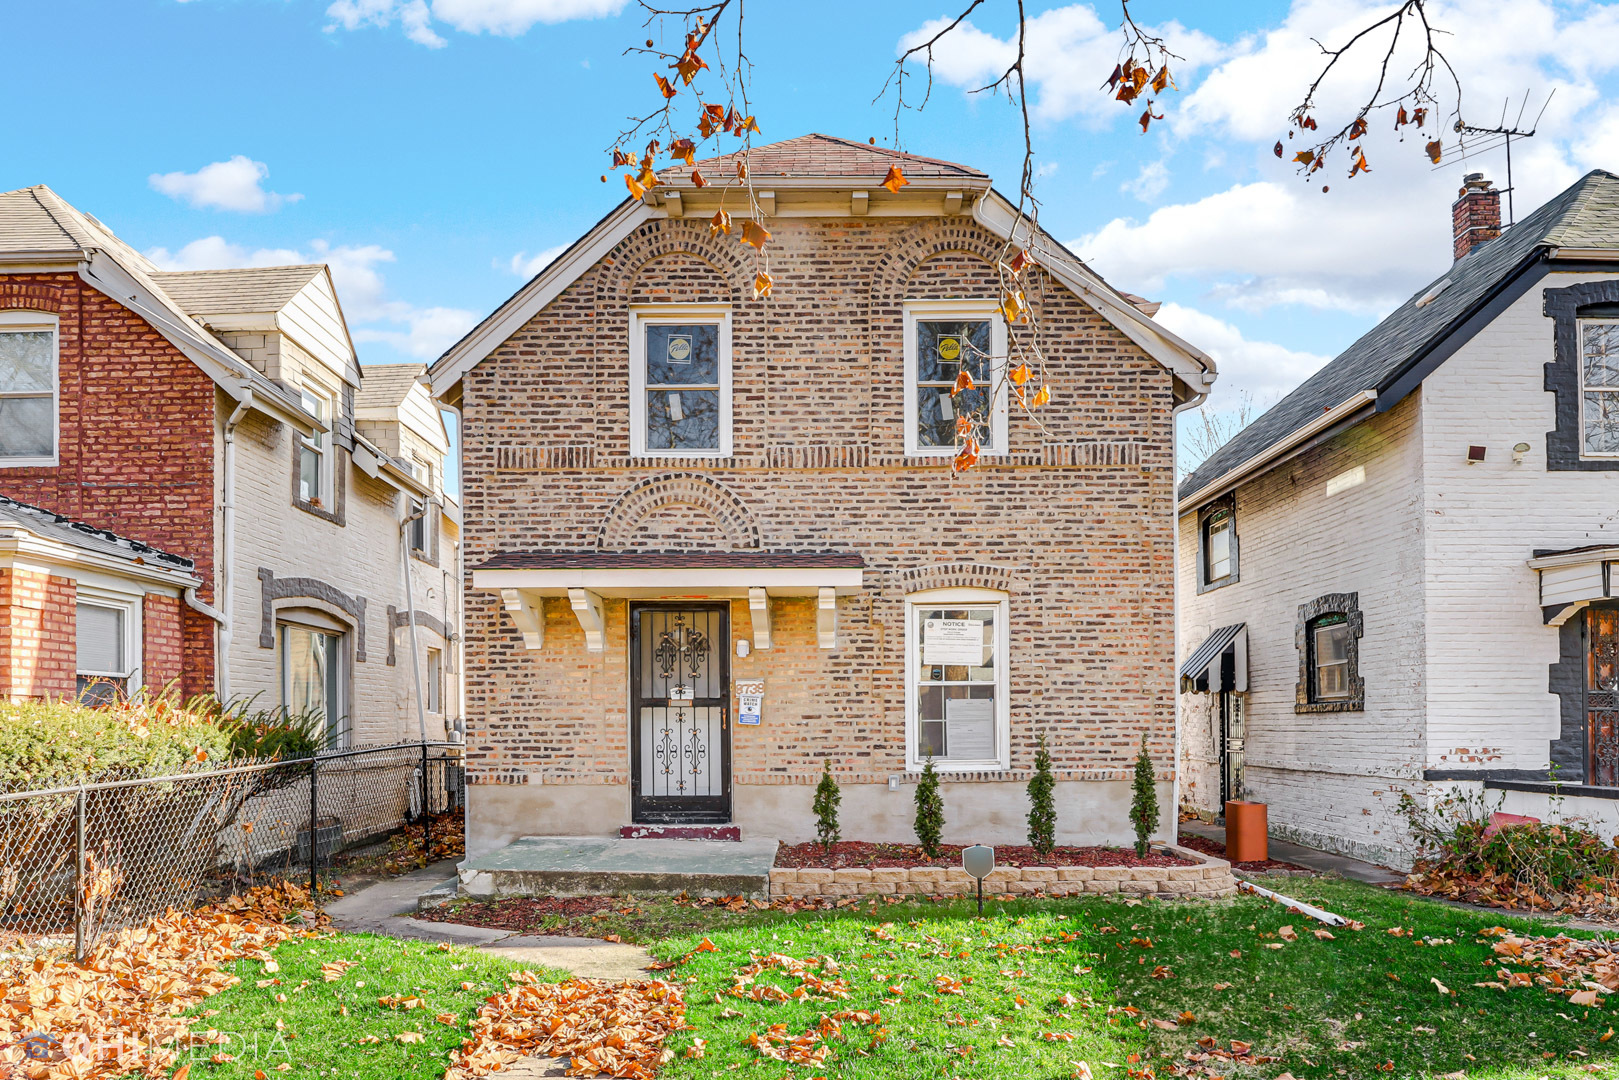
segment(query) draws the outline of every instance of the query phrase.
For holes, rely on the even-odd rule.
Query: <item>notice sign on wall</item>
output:
[[[737,724],[741,725],[758,726],[761,722],[765,680],[737,680],[736,685],[738,704]]]
[[[941,619],[924,619],[923,634],[923,665],[964,665],[976,667],[982,666],[984,661],[984,640],[983,623],[975,620]]]

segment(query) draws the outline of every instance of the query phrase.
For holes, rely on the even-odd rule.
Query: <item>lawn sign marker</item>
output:
[[[977,892],[978,914],[981,918],[983,910],[983,879],[994,869],[994,848],[982,845],[974,845],[963,849],[962,854],[963,870],[977,880]]]

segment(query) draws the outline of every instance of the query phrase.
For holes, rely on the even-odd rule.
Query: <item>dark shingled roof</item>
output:
[[[194,560],[173,554],[118,534],[37,506],[0,496],[0,523],[13,522],[44,538],[54,540],[87,550],[117,557],[133,562],[158,564],[167,569],[190,571],[194,569]]]
[[[499,554],[474,568],[480,570],[503,569],[796,569],[863,568],[866,562],[857,552],[731,551],[635,551],[621,552],[564,550],[513,552]]]
[[[1450,333],[1518,269],[1547,248],[1619,249],[1619,176],[1595,169],[1497,238],[1478,247],[1423,289],[1200,464],[1180,486],[1180,498],[1189,498],[1359,392],[1387,390],[1426,351]],[[1448,281],[1430,302],[1418,307],[1419,301]]]

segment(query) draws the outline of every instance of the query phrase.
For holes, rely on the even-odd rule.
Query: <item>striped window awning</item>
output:
[[[1245,622],[1216,629],[1191,655],[1182,665],[1179,672],[1182,692],[1212,693],[1223,691],[1247,692],[1247,639]]]

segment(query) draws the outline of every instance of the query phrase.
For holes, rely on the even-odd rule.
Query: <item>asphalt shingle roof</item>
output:
[[[1428,285],[1206,459],[1181,483],[1180,498],[1189,498],[1362,390],[1385,390],[1430,346],[1440,341],[1538,251],[1558,247],[1619,250],[1619,175],[1596,169],[1493,240],[1479,246]],[[1425,305],[1418,303],[1444,285]]]
[[[273,267],[151,273],[149,277],[190,315],[239,314],[279,311],[323,269],[319,263]]]
[[[425,370],[421,364],[367,365],[362,368],[362,385],[356,395],[355,404],[357,409],[376,408],[395,408],[401,404]]]
[[[956,178],[988,181],[987,174],[958,163],[917,155],[817,133],[813,133],[751,149],[748,158],[751,176],[760,182],[775,178],[868,180],[880,183],[892,165],[898,165],[908,179],[941,179]],[[698,161],[695,167],[713,181],[734,178],[737,153],[731,153]],[[690,169],[682,164],[663,169],[659,174],[659,183],[690,187]]]
[[[14,523],[44,538],[54,540],[87,550],[118,557],[133,562],[160,564],[167,569],[189,571],[194,568],[194,560],[169,553],[123,536],[36,506],[0,496],[0,523]]]

